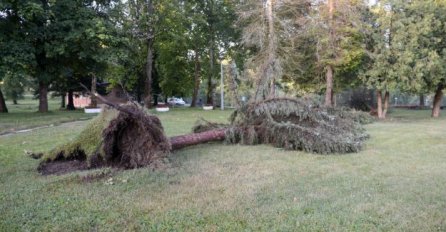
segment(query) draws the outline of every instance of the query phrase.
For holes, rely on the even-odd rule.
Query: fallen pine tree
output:
[[[230,123],[226,125],[204,121],[195,126],[195,133],[168,138],[165,134],[160,120],[135,104],[107,107],[94,119],[87,126],[73,141],[58,147],[43,155],[39,170],[43,174],[65,173],[65,170],[59,170],[53,166],[67,162],[74,162],[78,167],[74,169],[87,169],[105,166],[117,167],[126,169],[154,165],[164,161],[172,151],[188,146],[207,142],[224,140],[228,143],[238,143],[250,145],[261,144],[269,144],[286,149],[297,150],[326,154],[356,152],[360,150],[367,135],[361,124],[368,121],[370,116],[365,113],[344,109],[326,108],[308,100],[289,98],[274,98],[246,105],[235,111],[231,117]]]

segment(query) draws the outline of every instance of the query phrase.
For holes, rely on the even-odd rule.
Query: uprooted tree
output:
[[[344,109],[326,108],[309,100],[289,98],[274,98],[248,104],[235,111],[232,116],[229,124],[218,124],[206,122],[197,125],[195,133],[168,138],[165,134],[160,119],[135,104],[130,104],[103,108],[103,112],[90,122],[86,127],[73,141],[58,147],[43,155],[39,169],[42,173],[51,174],[48,170],[52,165],[57,163],[76,160],[82,163],[81,169],[86,169],[107,166],[125,168],[136,168],[151,165],[156,165],[164,161],[172,151],[187,146],[214,141],[222,141],[252,145],[259,144],[269,144],[286,149],[297,150],[325,154],[356,152],[360,150],[367,136],[361,124],[369,122],[370,118],[366,113]]]
[[[275,83],[281,75],[281,62],[276,54],[280,44],[276,41],[278,37],[274,33],[274,28],[273,5],[274,1],[267,1],[265,10],[268,24],[268,46],[256,43],[260,52],[255,60],[262,64],[256,73],[255,81],[256,85],[252,102],[237,109],[233,114],[229,124],[225,125],[207,122],[197,125],[195,129],[196,133],[167,138],[159,119],[136,104],[116,105],[109,103],[104,99],[100,99],[109,105],[111,109],[106,109],[73,141],[55,149],[44,155],[39,169],[45,173],[54,161],[68,161],[76,159],[82,162],[82,168],[91,168],[103,166],[112,166],[126,168],[135,168],[150,165],[155,165],[166,158],[172,151],[187,146],[213,141],[220,141],[224,140],[228,143],[238,143],[250,145],[261,144],[270,144],[280,148],[326,154],[356,152],[360,150],[364,140],[368,137],[361,124],[370,120],[368,114],[345,109],[325,107],[313,101],[307,99],[285,98],[275,98]]]

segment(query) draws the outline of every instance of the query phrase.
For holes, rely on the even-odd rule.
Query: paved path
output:
[[[14,131],[9,131],[3,132],[0,134],[0,138],[3,137],[9,136],[22,133],[26,133],[37,130],[46,128],[55,127],[65,127],[76,126],[80,126],[84,124],[90,120],[77,120],[79,121],[75,121],[62,123],[55,125],[53,124],[42,126],[26,129]]]

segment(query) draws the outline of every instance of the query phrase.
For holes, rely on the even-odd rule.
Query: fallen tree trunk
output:
[[[168,138],[165,134],[163,127],[159,118],[144,111],[142,107],[135,104],[119,105],[104,101],[113,108],[104,108],[100,115],[91,121],[87,126],[75,139],[44,154],[39,169],[40,173],[58,173],[66,168],[56,168],[57,172],[53,172],[53,165],[64,165],[68,162],[76,160],[85,163],[81,168],[87,169],[108,166],[127,169],[162,164],[171,152],[185,147],[209,142],[226,140],[227,143],[237,143],[250,145],[261,144],[268,144],[285,149],[298,150],[323,154],[356,152],[360,150],[364,141],[368,136],[360,124],[364,122],[362,114],[342,109],[326,108],[308,100],[287,98],[273,98],[250,104],[235,111],[231,117],[231,124],[212,123],[204,120],[193,128],[196,133],[177,136]]]
[[[171,137],[169,138],[172,150],[180,149],[189,146],[214,141],[221,141],[225,139],[225,137],[226,129],[218,129],[214,130],[206,131],[205,132],[189,134]]]

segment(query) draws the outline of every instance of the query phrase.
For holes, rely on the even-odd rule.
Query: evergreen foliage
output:
[[[362,118],[344,109],[333,109],[323,107],[312,101],[303,99],[283,98],[277,98],[273,99],[269,99],[247,105],[235,111],[231,117],[231,125],[226,134],[228,143],[239,143],[251,145],[260,144],[269,144],[286,149],[297,150],[324,154],[356,152],[360,150],[364,140],[369,137],[359,122],[363,122]]]
[[[212,130],[226,128],[230,126],[227,124],[220,123],[216,123],[210,122],[202,118],[198,119],[192,129],[192,131],[195,133],[199,133]]]

